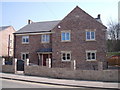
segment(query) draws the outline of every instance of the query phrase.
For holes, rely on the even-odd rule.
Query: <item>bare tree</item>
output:
[[[109,21],[108,27],[108,31],[107,29],[108,33],[108,39],[107,43],[108,51],[113,51],[111,52],[116,51],[120,51],[120,23],[116,23],[112,21],[110,23]]]
[[[109,39],[114,40],[120,40],[120,23],[116,23],[111,21],[108,25],[108,35]]]

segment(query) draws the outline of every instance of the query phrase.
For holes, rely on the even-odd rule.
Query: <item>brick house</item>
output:
[[[11,56],[12,58],[13,54],[13,38],[14,38],[13,34],[15,31],[15,29],[11,26],[4,26],[0,27],[0,38],[1,36],[0,41],[0,57],[6,57]]]
[[[99,14],[97,18],[94,18],[77,6],[66,16],[66,17],[61,20],[57,21],[36,22],[32,22],[31,20],[28,21],[28,25],[25,26],[18,31],[14,33],[14,57],[18,59],[22,59],[24,60],[28,58],[29,58],[31,64],[32,63],[37,64],[42,66],[46,66],[46,60],[47,58],[51,58],[52,62],[52,67],[69,68],[70,68],[71,64],[71,61],[76,61],[76,68],[79,69],[87,69],[85,70],[92,69],[98,69],[98,63],[101,62],[103,63],[103,67],[105,70],[106,66],[106,41],[105,37],[106,27],[102,24],[100,19],[100,15]]]

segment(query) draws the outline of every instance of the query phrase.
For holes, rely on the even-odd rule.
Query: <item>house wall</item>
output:
[[[95,69],[99,69],[98,68],[98,61],[103,62],[103,65],[105,69],[106,67],[106,48],[105,31],[105,27],[83,11],[77,8],[71,12],[52,30],[52,32],[56,32],[52,34],[52,44],[53,54],[52,52],[53,58],[53,67],[58,67],[62,68],[66,67],[70,68],[70,62],[62,62],[61,59],[61,51],[71,51],[71,60],[76,60],[77,66],[75,66],[79,69],[86,69],[86,70],[90,69],[94,69],[93,67],[95,67]],[[86,50],[97,50],[97,61],[86,61]],[[65,30],[70,30],[71,32],[71,41],[69,42],[61,42],[61,31]],[[94,41],[86,41],[86,30],[97,30],[95,31],[96,35],[96,40]],[[58,28],[58,26],[61,26],[61,28]]]
[[[14,37],[13,34],[15,31],[11,25],[10,27],[9,27],[4,30],[0,31],[0,37],[1,35],[0,41],[1,45],[0,46],[1,50],[0,48],[0,56],[8,56],[8,44],[9,34],[10,36],[11,43],[10,46],[10,50],[9,48],[10,52],[9,52],[11,57],[12,55],[13,57],[13,43],[14,39],[13,41]]]
[[[30,63],[38,64],[38,56],[37,51],[42,48],[51,48],[52,46],[51,41],[50,39],[50,43],[41,43],[41,34],[39,35],[29,35],[29,44],[22,44],[22,35],[14,35],[15,37],[15,41],[14,45],[15,43],[14,57],[18,59],[19,60],[21,60],[21,53],[24,52],[29,52],[29,57]],[[42,62],[41,60],[40,62]]]

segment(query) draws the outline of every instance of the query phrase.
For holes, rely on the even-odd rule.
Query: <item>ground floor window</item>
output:
[[[26,53],[21,53],[21,59],[24,60],[28,59],[29,57],[29,53],[28,52]]]
[[[69,51],[61,51],[61,57],[62,61],[70,61],[71,59],[71,52]]]
[[[86,51],[86,60],[91,61],[92,60],[96,60],[96,50],[89,50],[91,51]]]

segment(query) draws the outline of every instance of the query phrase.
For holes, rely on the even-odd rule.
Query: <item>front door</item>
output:
[[[46,66],[46,59],[48,58],[48,54],[43,54],[43,66]]]

